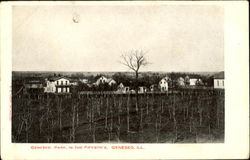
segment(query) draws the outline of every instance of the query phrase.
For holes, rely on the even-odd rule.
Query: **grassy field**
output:
[[[136,95],[101,94],[50,95],[43,95],[38,99],[31,99],[28,95],[14,96],[12,100],[12,142],[17,143],[209,143],[224,142],[224,90],[180,90],[172,93],[156,94],[152,93],[148,94],[140,94],[137,101]]]

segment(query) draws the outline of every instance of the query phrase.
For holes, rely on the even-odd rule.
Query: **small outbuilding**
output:
[[[219,89],[224,89],[224,72],[225,71],[221,72],[217,74],[216,73],[213,77],[214,81],[214,88]]]

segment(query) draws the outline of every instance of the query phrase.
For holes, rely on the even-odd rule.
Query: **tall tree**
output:
[[[136,100],[136,111],[138,111],[138,81],[139,71],[142,66],[145,66],[149,64],[145,56],[146,52],[145,52],[142,50],[132,50],[128,52],[127,52],[121,56],[122,60],[121,59],[121,64],[122,64],[127,67],[135,73],[135,82]]]

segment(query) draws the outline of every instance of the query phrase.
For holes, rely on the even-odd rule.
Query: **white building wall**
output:
[[[98,85],[101,83],[106,83],[108,79],[105,77],[103,76],[99,78],[96,82],[97,86]]]
[[[190,79],[190,86],[195,86],[196,84],[197,79]]]
[[[70,84],[69,80],[68,80],[64,78],[60,78],[62,79],[58,79],[56,82],[56,85],[69,85]]]
[[[145,87],[139,87],[139,91],[137,92],[142,93],[143,93],[147,92],[147,88]]]
[[[112,79],[109,83],[110,86],[117,84],[115,83],[117,82],[113,80]]]
[[[61,88],[56,89],[58,90],[58,93],[61,93],[62,92]]]
[[[45,86],[44,92],[51,93],[55,93],[56,91],[55,82],[53,82],[47,81],[46,84],[46,88]]]
[[[214,88],[219,88],[223,89],[224,87],[224,79],[214,79]]]
[[[159,82],[160,90],[163,91],[168,91],[168,82],[164,79],[163,79]]]
[[[44,92],[51,93],[56,93],[56,91],[59,93],[65,92],[69,93],[70,91],[69,87],[63,88],[62,88],[59,86],[66,85],[70,85],[70,81],[68,79],[62,78],[60,79],[59,79],[55,81],[47,81],[46,83],[46,87],[44,87]]]

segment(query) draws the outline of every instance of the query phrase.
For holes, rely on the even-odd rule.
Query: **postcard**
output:
[[[248,2],[195,2],[139,1],[117,2],[110,1],[94,2],[7,2],[1,3],[1,127],[1,158],[6,159],[194,159],[249,158],[249,100],[248,9]]]

